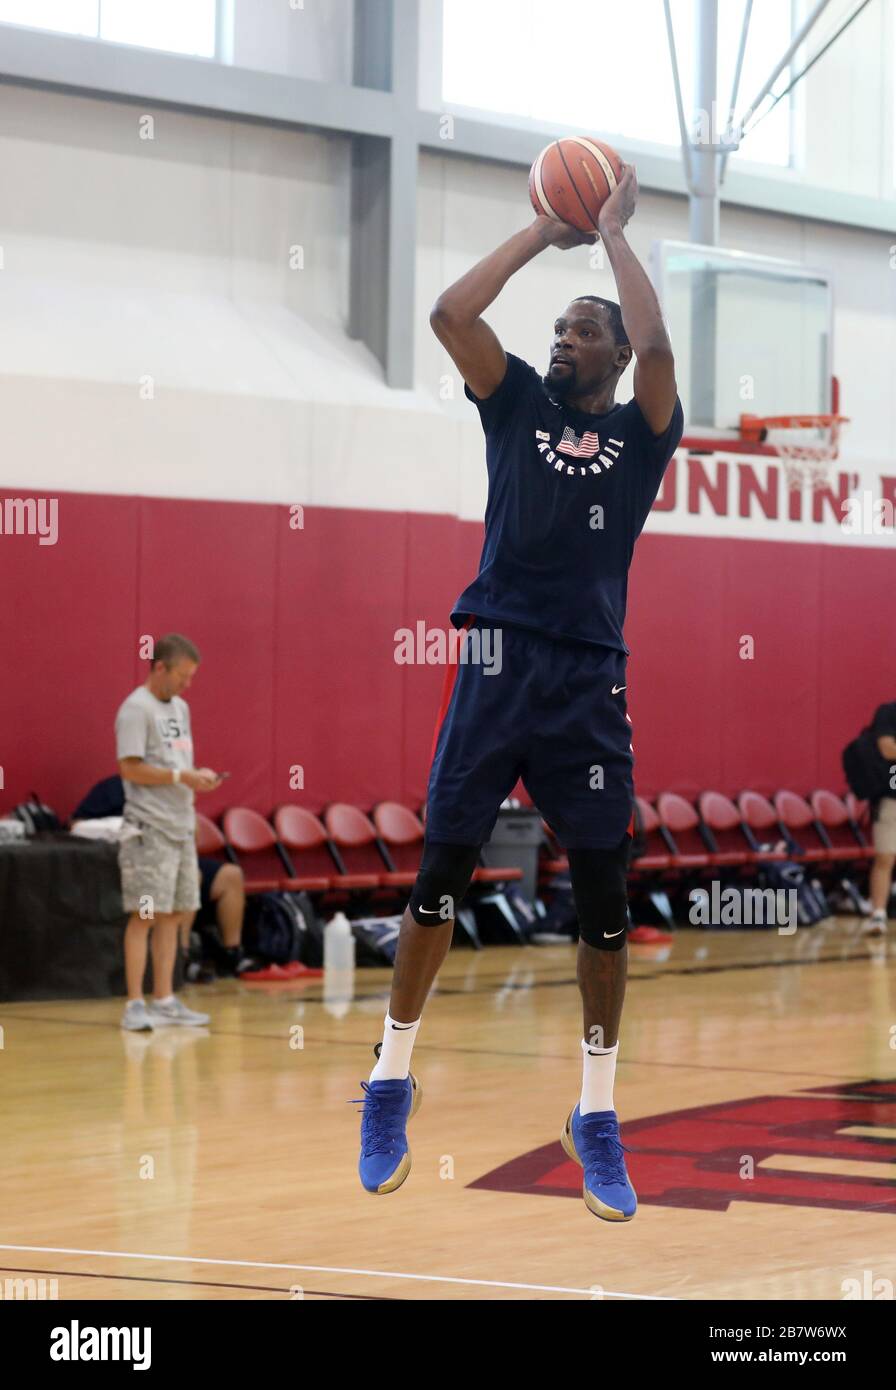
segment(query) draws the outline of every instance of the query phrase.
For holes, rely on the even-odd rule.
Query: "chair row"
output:
[[[817,871],[854,869],[875,856],[867,837],[868,805],[849,794],[844,798],[822,788],[806,798],[786,789],[778,792],[772,800],[751,790],[741,792],[735,801],[716,791],[704,791],[694,804],[679,794],[666,791],[657,797],[655,804],[636,796],[636,818],[644,844],[643,852],[633,859],[629,876],[634,880],[658,876],[677,878],[719,869],[750,872],[766,864],[788,860],[812,866]],[[541,866],[543,880],[568,870],[568,862],[546,826],[547,836]]]
[[[771,800],[755,791],[742,791],[735,801],[713,790],[700,794],[695,807],[683,797],[668,791],[657,798],[655,810],[646,803],[640,807],[647,844],[645,858],[652,852],[668,853],[671,867],[752,869],[767,863],[789,859],[823,869],[849,865],[858,866],[875,855],[862,828],[860,810],[832,792],[823,789],[812,792],[807,799],[789,790],[780,790]]]
[[[270,820],[250,808],[234,807],[224,812],[220,825],[197,813],[197,844],[200,855],[225,856],[244,870],[247,894],[283,890],[379,899],[408,896],[416,878],[424,839],[424,824],[414,812],[398,802],[384,801],[375,806],[370,816],[357,807],[344,803],[332,803],[318,816],[306,808],[290,803],[277,808]],[[474,871],[473,884],[483,887],[503,886],[522,877],[520,869],[480,866]]]

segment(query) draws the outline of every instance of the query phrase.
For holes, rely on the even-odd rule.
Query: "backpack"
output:
[[[831,915],[831,907],[819,881],[808,879],[804,867],[792,861],[765,864],[762,870],[762,886],[776,891],[796,891],[796,926],[813,925]]]
[[[298,942],[298,954],[295,958],[308,968],[319,968],[323,966],[323,924],[315,909],[311,898],[307,892],[285,891],[276,895],[291,918]]]
[[[550,902],[545,910],[543,918],[538,925],[538,932],[549,934],[566,936],[570,941],[574,941],[578,933],[578,916],[570,880],[567,875],[557,879],[554,885]]]
[[[852,791],[859,799],[875,801],[889,794],[889,766],[880,753],[870,725],[845,747],[842,753],[842,763],[847,783]]]
[[[540,919],[543,915],[525,895],[517,884],[511,882],[500,892],[494,891],[476,899],[472,904],[477,931],[484,944],[526,943],[534,932],[543,928]]]
[[[400,914],[389,917],[353,919],[350,924],[356,945],[356,965],[360,967],[373,966],[393,966],[395,961],[402,918]]]
[[[268,962],[283,964],[300,959],[302,936],[295,914],[283,900],[285,894],[269,892],[255,895],[247,899],[243,931],[243,947],[248,954]]]
[[[30,795],[32,799],[15,807],[12,814],[25,825],[27,834],[31,835],[43,831],[57,831],[62,829],[61,821],[55,812],[50,808],[42,803],[36,793],[32,791]]]

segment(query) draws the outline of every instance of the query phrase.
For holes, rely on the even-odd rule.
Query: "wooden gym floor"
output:
[[[54,1278],[59,1299],[149,1299],[841,1299],[845,1280],[896,1280],[896,935],[879,945],[860,938],[857,920],[841,918],[795,935],[681,931],[670,948],[633,947],[616,1094],[640,1209],[633,1223],[612,1225],[591,1217],[580,1200],[580,1173],[561,1152],[558,1133],[578,1093],[580,1017],[572,948],[453,950],[427,1010],[414,1057],[424,1101],[409,1130],[415,1167],[402,1190],[381,1199],[362,1192],[356,1176],[359,1080],[368,1074],[387,998],[388,971],[360,971],[351,1006],[324,1003],[320,982],[249,987],[230,981],[184,992],[190,1003],[212,1012],[210,1029],[123,1035],[118,999],[0,1006],[3,1190],[0,1232],[0,1279]]]

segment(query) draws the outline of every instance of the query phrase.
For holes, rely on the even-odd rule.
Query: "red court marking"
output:
[[[855,1124],[892,1128],[896,1103],[896,1081],[875,1079],[827,1088],[830,1095],[808,1090],[797,1096],[760,1096],[677,1111],[622,1124],[622,1138],[632,1151],[626,1156],[628,1169],[640,1203],[697,1210],[725,1211],[734,1202],[759,1202],[896,1215],[896,1162],[893,1178],[776,1169],[766,1162],[777,1154],[890,1163],[896,1154],[896,1142],[887,1137],[849,1135],[843,1131]],[[474,1188],[562,1196],[581,1196],[582,1168],[564,1156],[558,1142],[525,1153],[469,1184]],[[745,1155],[753,1158],[753,1177],[740,1176]]]

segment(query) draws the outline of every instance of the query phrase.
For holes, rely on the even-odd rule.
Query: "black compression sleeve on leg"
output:
[[[568,855],[573,892],[579,923],[580,938],[596,949],[612,951],[620,950],[626,943],[629,920],[627,893],[627,873],[632,837],[626,834],[622,843],[614,849],[569,849]]]
[[[419,871],[411,896],[409,906],[414,920],[421,925],[438,926],[454,918],[467,890],[478,861],[481,847],[426,841]]]

